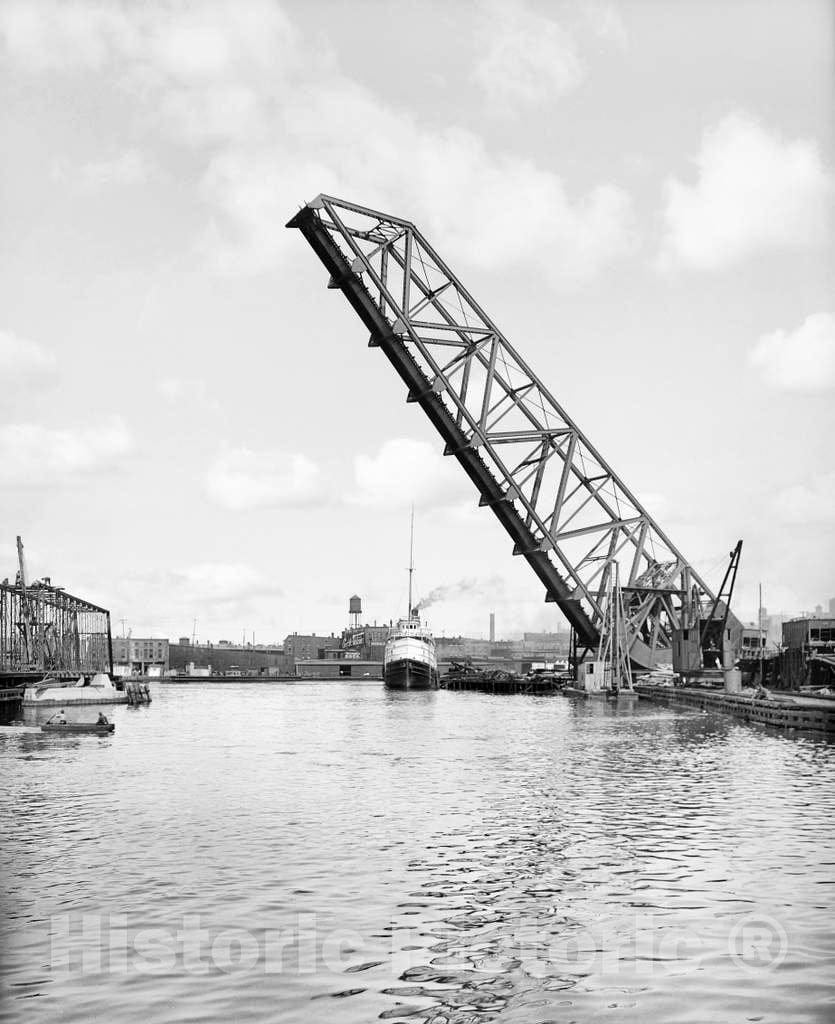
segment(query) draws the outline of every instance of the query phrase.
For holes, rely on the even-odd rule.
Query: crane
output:
[[[329,272],[328,288],[340,289],[370,333],[369,346],[381,349],[408,388],[407,402],[418,403],[445,442],[444,454],[456,459],[479,493],[479,505],[490,508],[513,541],[513,554],[524,558],[545,589],[545,601],[556,602],[575,632],[579,645],[589,650],[597,646],[616,564],[619,568],[624,602],[624,625],[631,661],[639,669],[670,661],[674,632],[700,619],[715,597],[703,579],[556,399],[416,226],[409,221],[323,194],[304,206],[286,225],[299,230]],[[732,615],[728,623],[740,632],[742,627]]]
[[[18,535],[16,539],[16,543],[18,558],[18,569],[17,580],[20,590],[20,605],[21,619],[19,625],[23,638],[24,661],[27,667],[36,664],[37,660],[36,646],[33,625],[33,612],[28,597],[28,576],[22,538]]]

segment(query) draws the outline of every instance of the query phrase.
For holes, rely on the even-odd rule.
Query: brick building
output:
[[[351,628],[343,632],[341,642],[343,648],[347,651],[357,651],[360,658],[372,661],[382,661],[385,644],[392,629],[388,625],[378,626],[366,626]]]
[[[162,675],[169,669],[169,639],[155,638],[112,637],[114,675]]]
[[[340,648],[341,640],[332,633],[329,635],[306,634],[292,633],[285,638],[283,646],[284,652],[290,664],[300,660],[324,660],[329,649]]]

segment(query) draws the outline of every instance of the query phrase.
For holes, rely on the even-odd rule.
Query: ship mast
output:
[[[414,506],[412,505],[411,509],[410,532],[410,562],[409,566],[408,611],[407,615],[410,620],[412,618],[413,572],[414,572],[413,555],[414,525]]]

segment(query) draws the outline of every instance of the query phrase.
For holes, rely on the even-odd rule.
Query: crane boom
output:
[[[637,665],[649,667],[670,659],[672,633],[714,598],[707,585],[428,242],[413,223],[322,194],[293,216],[287,226],[300,230],[330,274],[329,287],[340,289],[370,332],[369,346],[381,348],[408,388],[407,401],[419,404],[445,442],[444,454],[455,458],[478,490],[480,505],[490,507],[513,541],[513,554],[523,556],[545,588],[545,600],[557,603],[585,647],[596,645],[615,563],[621,568],[630,656]]]
[[[24,661],[27,666],[35,661],[36,657],[32,618],[33,618],[27,591],[28,583],[28,577],[22,539],[18,534],[16,541],[18,560],[18,579],[20,590],[20,609],[21,615],[20,628],[23,638]]]

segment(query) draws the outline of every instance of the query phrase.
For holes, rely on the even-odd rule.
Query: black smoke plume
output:
[[[473,598],[487,597],[496,593],[502,586],[502,581],[500,577],[495,577],[485,580],[481,580],[467,577],[450,584],[439,586],[433,589],[415,605],[415,612],[419,612],[437,603],[465,596]]]

